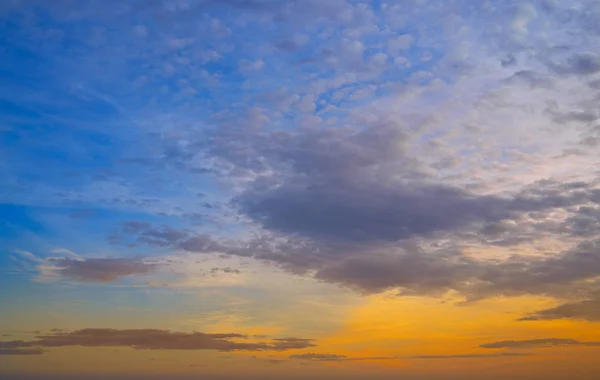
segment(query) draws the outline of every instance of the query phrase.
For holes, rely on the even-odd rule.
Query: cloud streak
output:
[[[52,258],[47,261],[52,265],[45,267],[43,271],[47,275],[52,275],[71,280],[83,282],[93,282],[106,283],[115,281],[119,278],[136,275],[147,275],[152,273],[158,269],[160,265],[156,264],[147,263],[140,259],[132,258],[91,258],[78,260],[70,258]]]
[[[496,349],[501,349],[506,348],[510,349],[529,348],[545,348],[563,346],[577,346],[600,347],[600,342],[585,342],[572,339],[558,338],[542,338],[540,339],[518,340],[510,340],[488,343],[480,345],[481,348]]]
[[[191,333],[173,332],[165,330],[149,329],[124,330],[100,328],[89,328],[68,332],[58,332],[51,334],[37,336],[35,340],[29,341],[10,341],[0,342],[0,349],[5,350],[12,350],[16,352],[21,350],[34,351],[44,348],[50,348],[76,346],[87,347],[128,347],[140,350],[211,350],[228,352],[233,351],[283,351],[306,348],[315,346],[312,339],[296,338],[278,338],[268,342],[250,342],[245,335],[235,333],[211,334],[196,332]]]

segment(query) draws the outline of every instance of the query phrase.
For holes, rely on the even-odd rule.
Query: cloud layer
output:
[[[13,235],[5,245],[33,252],[48,248],[47,240],[91,254],[36,263],[43,276],[72,281],[106,283],[137,276],[160,276],[158,263],[150,261],[174,254],[220,254],[248,258],[366,294],[395,290],[398,295],[440,296],[454,290],[468,302],[496,296],[534,295],[556,299],[556,307],[523,315],[522,322],[565,318],[598,321],[600,279],[600,170],[598,166],[600,77],[599,8],[598,1],[467,1],[381,3],[368,1],[200,1],[128,3],[116,8],[102,2],[7,4],[2,11],[2,35],[13,36],[2,56],[2,72],[12,73],[0,93],[7,116],[0,144],[3,148],[1,203],[13,205],[6,215]],[[31,257],[21,254],[16,265],[31,264]],[[234,275],[238,268],[222,269]]]

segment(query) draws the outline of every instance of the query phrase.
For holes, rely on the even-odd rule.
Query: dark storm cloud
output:
[[[121,277],[133,275],[140,275],[152,273],[157,269],[159,265],[147,263],[140,259],[130,258],[93,258],[82,260],[77,260],[69,258],[59,258],[49,260],[57,269],[57,273],[66,278],[78,281],[87,282],[102,282],[102,283],[114,281]]]
[[[544,338],[540,339],[520,340],[509,340],[489,343],[480,345],[481,348],[497,349],[508,348],[510,349],[515,348],[541,348],[561,346],[579,346],[600,347],[600,342],[583,342],[573,339],[551,338]]]
[[[90,347],[130,347],[136,349],[184,350],[251,351],[282,351],[306,348],[315,346],[312,339],[294,338],[287,338],[275,339],[269,342],[240,342],[235,340],[246,339],[245,335],[235,333],[217,334],[172,332],[167,330],[147,329],[125,330],[98,328],[90,328],[69,332],[62,332],[46,335],[38,335],[34,341],[16,341],[0,342],[0,347],[4,350],[19,350],[25,347],[33,347],[40,348],[77,346]]]

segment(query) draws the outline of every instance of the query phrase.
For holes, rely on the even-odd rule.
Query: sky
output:
[[[52,0],[4,0],[0,2],[0,377],[4,380],[79,379],[266,379],[593,380],[600,371],[600,105],[600,2],[594,0]]]

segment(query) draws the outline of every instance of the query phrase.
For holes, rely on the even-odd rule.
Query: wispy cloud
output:
[[[510,340],[488,343],[480,345],[480,347],[485,348],[497,349],[504,348],[543,348],[561,346],[577,346],[600,347],[600,342],[585,342],[572,339],[558,338],[539,338],[541,339],[517,340]]]
[[[256,342],[246,341],[246,335],[236,333],[212,334],[196,332],[191,333],[173,332],[165,330],[151,329],[123,330],[99,328],[90,328],[68,332],[56,332],[46,335],[39,335],[36,340],[28,341],[10,341],[0,342],[0,349],[15,352],[25,352],[41,353],[39,348],[50,348],[74,346],[91,347],[129,347],[134,349],[151,350],[205,350],[228,351],[261,351],[265,350],[276,351],[282,351],[305,348],[315,346],[312,339],[296,338],[277,338],[270,341],[262,341]]]
[[[65,279],[84,282],[94,282],[105,283],[114,281],[122,277],[137,275],[147,275],[157,270],[161,264],[148,263],[138,258],[92,258],[86,259],[58,258],[48,258],[40,268],[40,272],[39,280],[44,281],[58,279]]]

